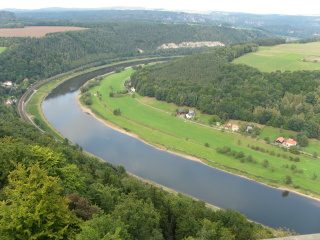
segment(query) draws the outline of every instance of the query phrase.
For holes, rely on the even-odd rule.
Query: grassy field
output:
[[[0,47],[0,55],[4,50],[5,52],[6,47]]]
[[[284,71],[288,70],[292,71],[299,70],[320,70],[320,42],[313,42],[315,43],[299,44],[285,44],[269,47],[259,47],[258,51],[253,53],[247,54],[233,61],[235,63],[239,63],[246,64],[253,67],[257,68],[264,72],[272,72],[277,70]]]
[[[133,70],[126,70],[126,71],[108,76],[97,86],[91,89],[93,104],[90,106],[98,117],[103,118],[127,131],[135,134],[147,142],[160,148],[195,157],[210,165],[233,173],[242,175],[261,182],[274,186],[281,186],[294,189],[298,191],[316,196],[320,196],[320,187],[318,179],[313,177],[320,171],[320,166],[319,161],[310,157],[299,155],[300,162],[289,161],[298,157],[276,146],[269,145],[259,140],[237,134],[230,133],[199,125],[193,121],[189,121],[175,116],[172,113],[177,107],[172,104],[168,104],[149,98],[144,98],[135,93],[136,99],[129,94],[109,97],[110,91],[116,92],[123,89],[123,83],[133,72]],[[244,153],[245,157],[242,161],[232,156],[216,152],[216,148],[228,146],[235,151]],[[293,183],[289,185],[285,185],[284,181],[287,175],[291,176]],[[115,116],[112,111],[119,108],[121,112],[121,116]],[[277,135],[277,130],[269,130],[262,134],[270,134]],[[254,161],[247,160],[248,155],[252,156]],[[168,112],[168,113],[157,110],[151,107],[155,107]],[[262,164],[266,159],[268,163],[266,167]],[[297,170],[290,169],[293,164]],[[100,100],[97,94],[97,90],[101,95]],[[142,103],[148,104],[149,106],[143,105]]]

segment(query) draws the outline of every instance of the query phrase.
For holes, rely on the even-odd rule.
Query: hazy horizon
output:
[[[155,10],[159,9],[164,10],[204,12],[210,12],[214,11],[248,13],[257,14],[271,14],[294,15],[320,15],[320,10],[316,7],[318,3],[314,0],[306,0],[302,2],[294,2],[286,0],[282,1],[270,0],[265,4],[261,4],[253,0],[244,0],[242,1],[230,0],[218,2],[209,2],[206,0],[201,0],[189,2],[164,0],[160,1],[149,1],[147,2],[143,0],[126,0],[110,1],[106,2],[101,0],[92,0],[88,2],[68,1],[57,0],[55,1],[49,1],[31,0],[27,1],[23,0],[13,0],[0,3],[0,9],[3,10],[8,9],[31,10],[36,10],[46,8],[76,8],[80,9],[84,8],[88,9],[109,8],[138,8],[151,10]]]

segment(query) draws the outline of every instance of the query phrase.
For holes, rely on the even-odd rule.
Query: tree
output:
[[[121,115],[121,111],[118,107],[118,109],[115,109],[113,112],[114,115],[119,116]]]
[[[300,152],[296,146],[291,146],[289,150],[291,153],[296,154],[300,154]]]
[[[309,143],[308,138],[305,133],[301,132],[297,134],[297,140],[298,142],[300,147],[304,147],[308,146]]]
[[[99,208],[90,205],[88,200],[85,198],[80,197],[78,194],[69,194],[67,196],[70,201],[68,204],[69,208],[69,209],[74,210],[74,212],[77,216],[78,217],[84,220],[89,220],[91,219],[93,214],[97,213],[98,209]]]
[[[23,164],[18,164],[17,169],[11,172],[8,177],[9,185],[4,189],[5,199],[0,204],[0,236],[4,239],[60,239],[62,238],[69,239],[74,237],[79,227],[80,219],[77,218],[73,212],[68,209],[68,200],[60,195],[61,189],[58,185],[59,178],[48,176],[45,170],[40,168],[39,164],[35,164],[27,168]]]
[[[286,184],[288,185],[292,183],[292,179],[290,175],[286,175],[285,181],[285,185]]]
[[[157,213],[152,203],[147,201],[146,203],[142,200],[137,200],[132,197],[127,197],[123,202],[117,205],[112,215],[113,218],[121,220],[124,224],[128,226],[127,229],[128,233],[131,234],[133,239],[139,239],[143,240],[148,239],[163,239],[159,225],[160,218],[159,213]]]
[[[266,159],[264,159],[263,162],[263,167],[266,168],[269,166],[269,161]]]
[[[197,232],[198,239],[205,240],[217,239],[230,240],[235,239],[235,235],[233,235],[229,229],[222,226],[221,222],[217,221],[218,222],[211,222],[210,220],[206,219],[204,219],[202,228]]]
[[[119,219],[114,219],[109,215],[105,215],[99,214],[101,215],[95,215],[95,216],[92,220],[85,222],[85,224],[81,226],[82,231],[81,232],[81,233],[77,235],[77,240],[97,240],[101,239],[106,240],[114,240],[131,239],[130,236],[127,231],[126,228],[125,224]]]

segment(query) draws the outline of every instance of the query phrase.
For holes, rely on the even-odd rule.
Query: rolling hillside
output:
[[[258,51],[253,53],[248,54],[234,60],[233,63],[238,63],[245,64],[257,68],[261,71],[266,72],[271,72],[279,70],[281,71],[314,70],[320,70],[320,42],[312,42],[314,43],[300,44],[285,44],[269,47],[260,47]]]

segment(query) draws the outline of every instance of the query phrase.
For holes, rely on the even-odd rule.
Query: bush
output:
[[[266,168],[269,166],[269,163],[267,159],[264,159],[263,162],[263,167]]]
[[[117,110],[116,108],[113,112],[114,115],[119,116],[121,115],[121,112],[119,108]]]
[[[296,146],[291,146],[289,150],[291,153],[296,154],[300,154],[300,152]]]
[[[285,185],[286,184],[288,185],[292,183],[292,179],[290,175],[286,175],[285,181]]]

